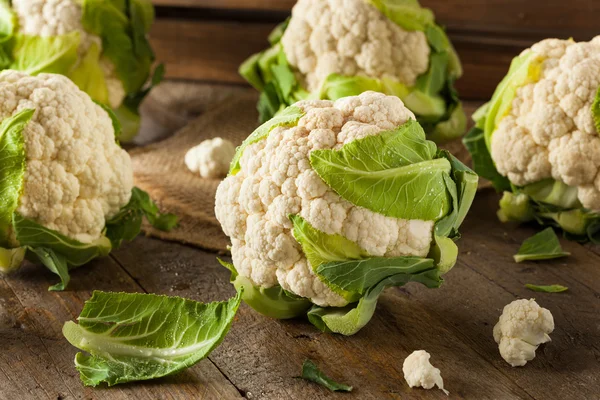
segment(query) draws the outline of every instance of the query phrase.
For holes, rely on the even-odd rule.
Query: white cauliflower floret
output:
[[[522,186],[550,178],[578,187],[578,197],[584,208],[600,211],[600,137],[594,125],[591,107],[600,84],[600,36],[589,42],[577,43],[571,40],[548,39],[534,45],[530,49],[541,62],[541,78],[518,89],[508,114],[501,119],[492,137],[491,154],[498,171],[516,185]]]
[[[499,345],[499,350],[503,359],[512,366],[523,366],[529,361],[535,358],[535,352],[540,344],[551,341],[549,335],[554,329],[554,320],[550,311],[539,306],[534,299],[520,299],[512,302],[504,307],[503,312],[493,330],[494,339]]]
[[[430,51],[425,34],[418,31],[410,32],[404,30],[386,17],[372,5],[363,0],[327,0],[321,1],[299,0],[292,10],[292,18],[282,38],[282,45],[291,65],[297,68],[306,82],[310,91],[317,90],[328,76],[333,73],[352,76],[363,75],[374,78],[392,77],[405,84],[411,86],[415,84],[417,77],[427,71]]]
[[[198,145],[188,150],[185,156],[185,163],[189,170],[196,173],[205,178],[220,178],[227,175],[231,161],[235,154],[235,146],[228,140],[217,137],[218,138],[208,139],[203,141]]]
[[[329,234],[339,234],[355,242],[372,256],[397,256],[410,255],[423,257],[429,253],[434,221],[405,220],[388,217],[354,205],[342,198],[326,185],[312,168],[309,160],[310,152],[317,149],[337,149],[353,140],[398,127],[414,117],[399,98],[372,92],[366,92],[358,96],[335,101],[303,101],[296,104],[306,113],[294,127],[278,127],[272,130],[267,138],[246,147],[240,161],[241,170],[235,175],[226,177],[217,190],[215,211],[224,231],[232,240],[232,257],[239,274],[250,279],[254,285],[267,288],[279,284],[284,289],[306,298],[321,306],[344,306],[348,302],[319,280],[291,232],[293,227],[288,215],[299,215],[316,229]]]
[[[444,389],[444,385],[440,370],[432,365],[429,360],[431,356],[427,351],[421,350],[417,350],[410,354],[405,360],[403,364],[403,371],[405,379],[410,387],[422,387],[426,389],[430,389],[436,386],[440,389],[447,395],[449,395],[448,391]]]
[[[12,6],[19,22],[19,31],[24,34],[45,37],[50,37],[78,32],[80,36],[81,42],[78,49],[78,53],[80,58],[86,54],[92,43],[102,47],[102,42],[99,37],[87,32],[82,25],[82,8],[81,3],[75,0],[12,0]],[[100,66],[104,72],[108,94],[108,100],[110,107],[116,109],[121,105],[126,95],[125,89],[122,82],[116,75],[115,67],[111,61],[103,58],[100,61]]]
[[[81,242],[90,242],[99,238],[105,225],[105,221],[114,215],[129,202],[133,185],[133,172],[128,154],[116,144],[112,122],[107,113],[67,78],[59,75],[44,74],[34,77],[18,72],[7,70],[0,73],[0,119],[5,119],[25,109],[36,109],[35,113],[23,131],[26,156],[26,168],[23,190],[17,212],[29,219]]]

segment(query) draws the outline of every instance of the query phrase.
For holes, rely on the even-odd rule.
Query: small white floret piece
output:
[[[512,366],[523,366],[529,361],[535,358],[535,352],[540,344],[551,341],[549,335],[554,329],[554,322],[553,317],[549,310],[541,307],[532,299],[529,300],[523,299],[513,301],[513,302],[505,306],[498,322],[495,326],[493,331],[494,339],[499,345],[499,350],[502,358]]]
[[[235,146],[228,140],[218,137],[211,139],[205,140],[198,145],[188,150],[185,156],[185,163],[189,170],[193,172],[198,173],[205,178],[218,178],[225,177],[228,172],[230,164],[235,154]]]
[[[422,387],[426,389],[430,389],[436,386],[440,389],[447,395],[449,395],[448,391],[444,389],[444,385],[440,370],[432,365],[429,360],[431,356],[426,350],[416,350],[406,358],[403,364],[403,371],[405,379],[410,387]]]

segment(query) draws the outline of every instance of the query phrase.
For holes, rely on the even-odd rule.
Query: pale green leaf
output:
[[[91,299],[87,301],[78,319],[79,323],[67,322],[63,328],[63,334],[72,345],[91,354],[87,355],[78,353],[74,362],[84,384],[90,386],[106,383],[110,386],[121,383],[158,378],[178,372],[193,365],[204,358],[221,343],[228,331],[241,301],[241,292],[228,301],[205,304],[183,298],[134,293],[108,293],[95,291]]]
[[[354,204],[387,216],[406,219],[438,220],[445,216],[449,210],[451,200],[448,195],[444,178],[451,172],[451,163],[445,158],[436,158],[436,147],[434,143],[425,140],[425,134],[418,123],[411,120],[395,130],[357,140],[343,146],[341,150],[316,150],[310,153],[311,165],[325,183],[343,198]]]
[[[10,69],[21,71],[31,75],[36,75],[42,73],[52,73],[66,75],[74,68],[78,61],[78,55],[77,50],[81,41],[81,37],[79,32],[75,31],[68,34],[44,37],[19,34],[15,35],[12,52],[13,62],[10,66]]]
[[[550,293],[556,293],[563,292],[568,290],[568,287],[563,286],[558,284],[548,285],[542,285],[526,284],[525,287],[533,291],[539,292]]]
[[[330,235],[316,229],[303,218],[298,215],[293,215],[289,217],[293,224],[293,233],[294,237],[300,244],[305,255],[314,270],[322,264],[330,262],[354,260],[359,260],[369,257],[368,253],[355,243],[341,235],[336,234]]]
[[[543,260],[559,258],[568,256],[571,254],[563,251],[559,241],[553,229],[550,227],[525,240],[514,258],[517,263],[529,260]]]
[[[496,89],[490,101],[485,124],[484,137],[489,152],[491,148],[491,138],[499,123],[510,111],[517,89],[529,83],[535,82],[540,78],[542,60],[533,51],[528,51],[514,58],[511,64],[509,71]]]
[[[597,133],[600,134],[600,87],[599,87],[596,93],[594,101],[592,105],[592,114],[594,121]]]
[[[27,249],[23,247],[14,248],[10,249],[0,247],[0,274],[7,274],[12,272],[18,269],[21,265],[24,259]]]
[[[260,126],[249,136],[245,140],[237,149],[234,157],[231,163],[229,174],[234,176],[240,169],[240,159],[246,147],[250,145],[265,139],[274,128],[281,126],[294,126],[305,113],[298,107],[290,106],[271,119]]]
[[[104,72],[100,64],[101,48],[98,43],[92,41],[86,53],[82,58],[77,65],[68,75],[68,76],[81,90],[85,92],[95,101],[102,104],[108,104],[109,100],[108,90],[105,77]]]
[[[13,214],[18,206],[21,193],[26,166],[26,160],[24,144],[24,140],[22,132],[26,125],[34,115],[35,110],[31,109],[24,109],[13,116],[5,119],[0,125],[0,204],[3,204],[0,208],[0,246],[9,247],[9,238],[12,227],[12,222]]]

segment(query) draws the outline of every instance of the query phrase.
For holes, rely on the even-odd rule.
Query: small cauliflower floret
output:
[[[185,163],[189,170],[196,173],[205,178],[220,178],[226,176],[232,159],[235,153],[235,146],[228,140],[218,137],[212,139],[204,140],[198,145],[188,150],[185,156]]]
[[[26,168],[22,193],[17,211],[24,217],[81,242],[88,243],[100,238],[106,222],[129,202],[133,186],[133,176],[130,159],[127,153],[116,144],[111,117],[67,78],[59,75],[44,74],[34,77],[18,72],[6,70],[0,73],[0,121],[10,117],[25,109],[35,109],[35,113],[23,130],[26,158]]]
[[[374,78],[392,77],[409,86],[413,86],[418,76],[426,72],[428,68],[430,51],[425,34],[419,31],[410,32],[404,30],[386,17],[372,5],[363,0],[327,0],[323,1],[299,0],[292,10],[292,18],[282,38],[283,47],[291,65],[297,68],[302,75],[310,91],[317,90],[328,76],[334,73],[351,76],[362,75]]]
[[[430,362],[430,354],[424,350],[417,350],[410,354],[405,360],[403,364],[403,371],[405,379],[410,387],[422,387],[426,389],[430,389],[436,386],[440,389],[447,395],[449,395],[448,391],[444,389],[444,385],[440,370],[434,367]]]
[[[494,339],[499,345],[499,350],[503,359],[513,367],[519,366],[523,366],[529,361],[535,358],[535,352],[539,345],[551,341],[549,335],[554,329],[554,320],[550,311],[539,306],[534,299],[519,299],[505,306],[498,322],[495,326],[493,331]]]
[[[391,257],[405,255],[423,257],[428,254],[431,244],[434,221],[396,219],[379,214],[348,202],[326,185],[311,166],[310,153],[315,150],[338,149],[354,140],[398,127],[414,117],[398,98],[373,92],[366,92],[358,96],[335,101],[301,101],[295,105],[306,113],[293,128],[281,126],[272,130],[267,138],[246,147],[240,160],[241,171],[224,179],[217,191],[215,212],[226,234],[231,237],[233,260],[239,274],[251,280],[254,285],[265,288],[278,284],[285,290],[306,298],[321,306],[344,306],[349,302],[334,292],[316,276],[311,265],[292,233],[292,225],[289,215],[299,215],[316,229],[330,235],[341,235],[354,242],[372,256]]]
[[[75,0],[13,0],[11,4],[18,19],[21,33],[34,36],[51,37],[78,32],[81,40],[78,50],[79,57],[83,59],[92,43],[94,43],[101,48],[103,43],[99,37],[87,32],[82,25],[82,4]],[[100,64],[105,77],[108,94],[108,102],[111,108],[116,109],[122,104],[126,94],[124,86],[116,74],[115,67],[111,61],[102,58]]]
[[[518,186],[523,186],[547,179],[553,179],[578,188],[579,199],[585,208],[600,212],[600,186],[596,185],[600,169],[600,138],[595,126],[592,111],[592,106],[600,84],[600,36],[589,42],[575,42],[571,40],[548,39],[536,44],[522,54],[532,53],[541,66],[539,77],[518,89],[510,109],[499,121],[491,139],[491,155],[499,173]]]

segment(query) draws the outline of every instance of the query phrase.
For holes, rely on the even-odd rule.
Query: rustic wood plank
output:
[[[562,240],[563,249],[572,253],[571,257],[551,261],[516,264],[512,258],[523,240],[540,228],[532,226],[515,226],[502,224],[495,218],[498,196],[492,190],[479,193],[475,203],[461,230],[463,237],[459,243],[460,253],[458,265],[447,276],[445,286],[436,292],[427,291],[415,286],[402,290],[431,310],[479,354],[526,390],[533,397],[543,399],[587,399],[597,397],[597,388],[600,384],[600,334],[597,323],[600,312],[600,271],[598,267],[600,258],[579,244]],[[535,298],[541,306],[548,308],[553,314],[557,328],[551,336],[552,342],[538,349],[536,358],[522,368],[512,368],[501,359],[492,335],[492,330],[502,312],[502,307],[517,298]],[[557,294],[534,293],[524,287],[525,283],[544,284],[558,283],[570,287],[568,292]]]
[[[415,398],[441,398],[440,393],[434,391],[410,390],[404,381],[401,369],[404,358],[413,350],[424,348],[432,352],[435,363],[442,371],[449,390],[455,395],[467,398],[492,399],[529,398],[526,392],[514,384],[455,335],[428,309],[401,296],[390,293],[383,296],[376,315],[368,326],[351,338],[320,333],[305,321],[279,321],[266,318],[245,305],[241,307],[230,333],[221,346],[210,357],[235,385],[250,396],[268,399],[288,398],[292,399],[325,398],[328,393],[315,386],[295,379],[304,358],[314,358],[324,369],[340,380],[356,386],[352,397],[363,399],[402,398],[408,395]],[[228,281],[228,272],[216,263],[215,255],[197,249],[139,237],[127,250],[115,252],[115,257],[147,291],[179,295],[205,301],[231,296],[234,292]],[[480,285],[488,285],[487,279],[481,279]],[[453,298],[460,302],[459,292]]]
[[[421,4],[434,10],[438,22],[454,29],[494,33],[492,34],[529,35],[533,34],[546,36],[561,33],[566,37],[572,36],[585,38],[597,33],[597,16],[600,12],[600,4],[592,0],[575,0],[567,2],[559,0],[533,0],[529,1],[515,0],[420,0]],[[177,7],[230,9],[247,10],[251,9],[275,11],[290,11],[294,4],[295,0],[153,0],[155,5]]]
[[[151,34],[151,41],[159,60],[166,64],[168,78],[188,79],[226,83],[245,83],[237,71],[240,64],[250,55],[267,47],[266,37],[276,24],[200,21],[184,21],[173,19],[161,19],[154,24]],[[464,64],[465,75],[457,83],[457,88],[464,99],[485,99],[491,96],[497,84],[507,72],[510,62],[514,56],[535,41],[531,39],[516,40],[512,39],[493,39],[462,34],[450,35]]]
[[[239,398],[239,393],[208,359],[180,374],[158,380],[118,386],[108,389],[102,387],[97,389],[84,387],[79,380],[79,375],[74,367],[73,360],[77,350],[64,339],[61,332],[62,326],[65,321],[74,319],[80,312],[84,301],[90,297],[92,290],[138,292],[143,290],[122,269],[113,259],[106,258],[91,263],[87,266],[73,271],[69,290],[64,292],[48,292],[47,287],[56,280],[55,276],[40,266],[27,264],[17,273],[0,280],[0,298],[4,304],[5,320],[13,321],[1,330],[3,347],[0,353],[0,378],[3,374],[7,379],[0,379],[0,400],[25,399],[126,399],[186,399],[191,398],[208,399]]]

